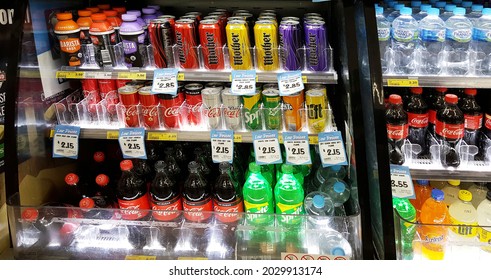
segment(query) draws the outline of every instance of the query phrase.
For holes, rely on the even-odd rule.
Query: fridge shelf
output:
[[[462,181],[477,182],[488,182],[491,177],[491,165],[483,161],[470,161],[465,165],[463,165],[457,168],[446,168],[434,163],[430,159],[425,158],[421,159],[412,159],[412,163],[404,164],[410,168],[412,179],[446,180],[457,179]]]
[[[413,76],[387,75],[383,75],[383,85],[390,87],[437,87],[460,88],[491,88],[491,77],[481,76]]]

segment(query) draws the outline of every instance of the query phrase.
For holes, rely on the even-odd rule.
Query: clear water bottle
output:
[[[344,208],[344,204],[349,200],[350,196],[350,189],[348,185],[342,180],[336,178],[332,178],[325,181],[320,187],[320,191],[327,193],[333,202],[335,209],[334,207],[335,216],[346,216],[346,212]]]
[[[348,241],[344,238],[342,234],[333,230],[325,233],[321,232],[319,236],[319,253],[323,255],[344,256],[352,259],[352,250],[351,246]]]
[[[444,11],[440,16],[440,18],[444,21],[445,21],[449,18],[454,15],[453,12],[456,7],[457,9],[457,6],[453,4],[447,4]]]
[[[420,12],[420,8],[422,4],[421,1],[411,1],[412,14],[414,15]]]
[[[378,33],[379,44],[382,72],[384,74],[388,72],[389,55],[390,33],[390,24],[387,19],[383,15],[383,7],[377,7],[376,10],[377,27]]]
[[[314,179],[314,185],[318,190],[324,182],[328,179],[333,178],[343,179],[346,175],[346,170],[344,166],[340,165],[333,165],[335,166],[324,167],[320,167],[316,172]]]
[[[386,9],[385,9],[383,14],[387,19],[387,15],[388,16],[393,12],[394,12],[395,9],[394,8],[397,3],[398,2],[392,1],[388,1],[386,5]]]
[[[466,14],[469,14],[471,12],[471,8],[473,4],[473,2],[471,1],[463,1],[461,5],[461,7],[465,8],[466,10]]]
[[[314,228],[312,229],[327,228],[332,220],[329,216],[334,216],[334,204],[328,194],[319,191],[315,191],[310,193],[305,197],[304,204],[305,211],[308,216],[309,227]]]
[[[445,34],[445,23],[439,16],[439,10],[435,8],[428,9],[428,16],[419,22],[419,34],[420,42],[418,48],[420,56],[417,56],[419,60],[420,73],[432,75],[440,74],[441,70],[441,66],[442,52],[444,48]]]
[[[471,43],[472,55],[472,63],[473,67],[475,67],[474,71],[476,75],[490,75],[491,73],[491,8],[486,8],[482,10],[482,17],[476,19],[474,26],[473,34],[473,38]]]
[[[413,18],[417,21],[419,22],[428,15],[427,12],[431,7],[432,9],[431,5],[427,4],[422,4],[420,8],[420,12],[416,14],[413,15]]]
[[[401,15],[401,10],[406,7],[405,6],[404,4],[396,4],[394,7],[394,11],[391,13],[386,17],[388,21],[392,23],[393,21]],[[412,9],[410,8],[408,8],[411,14],[412,14]]]
[[[466,15],[467,18],[474,24],[475,24],[475,21],[482,16],[483,5],[476,4],[471,6],[471,12]]]
[[[393,53],[394,74],[413,74],[416,69],[414,55],[417,44],[418,38],[417,34],[418,24],[416,20],[411,15],[412,10],[406,7],[401,9],[401,15],[392,22],[392,33],[391,46]]]
[[[446,27],[445,56],[445,61],[447,69],[447,74],[452,75],[466,75],[469,71],[470,44],[472,37],[472,24],[469,19],[465,17],[465,8],[458,8],[454,9],[454,16],[450,17],[445,23]]]
[[[434,8],[435,7],[439,9],[441,14],[444,13],[445,6],[448,4],[444,1],[438,1],[434,4]]]

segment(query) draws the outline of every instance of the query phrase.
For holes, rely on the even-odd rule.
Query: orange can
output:
[[[284,109],[284,117],[286,129],[289,131],[301,131],[303,127],[304,119],[303,115],[304,115],[303,111],[305,102],[304,94],[303,90],[299,92],[288,96],[283,96],[282,98]]]

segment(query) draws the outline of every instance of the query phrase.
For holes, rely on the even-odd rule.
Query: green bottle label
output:
[[[300,223],[302,218],[298,216],[289,216],[292,215],[299,215],[304,214],[303,206],[303,202],[299,202],[301,203],[293,204],[289,204],[277,203],[277,214],[285,214],[288,216],[281,216],[280,218],[280,222],[287,224],[298,224]]]
[[[244,204],[246,211],[247,212],[251,214],[247,214],[247,219],[251,221],[254,224],[264,224],[269,222],[272,218],[272,216],[267,214],[273,214],[273,210],[270,206],[270,203],[266,202],[262,203],[252,203],[244,200]]]

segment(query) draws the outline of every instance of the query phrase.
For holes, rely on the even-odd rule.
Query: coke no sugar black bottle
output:
[[[389,104],[385,114],[386,118],[386,124],[389,148],[389,158],[391,163],[394,164],[402,165],[405,160],[404,155],[402,151],[402,147],[404,142],[408,135],[408,128],[407,115],[402,106],[402,100],[400,96],[395,94],[389,95]]]
[[[476,101],[475,98],[477,91],[476,89],[465,89],[464,94],[459,103],[459,107],[464,115],[464,127],[465,129],[464,134],[464,138],[465,143],[469,145],[473,145],[479,148],[479,132],[482,126],[483,115],[480,107]]]
[[[422,97],[423,89],[419,87],[417,88],[411,88],[411,94],[407,103],[406,104],[406,110],[408,117],[408,140],[413,144],[419,144],[424,155],[426,148],[426,136],[428,124],[428,107],[426,103]]]
[[[243,213],[243,207],[242,196],[237,183],[232,178],[230,172],[231,168],[231,164],[227,162],[223,162],[219,164],[219,168],[220,174],[215,184],[214,189],[214,208],[215,212],[220,212],[215,215],[217,220],[226,223],[232,223],[238,221],[240,218],[240,216],[233,213]]]
[[[213,205],[208,184],[199,171],[200,166],[197,162],[193,161],[188,164],[189,175],[184,185],[183,194],[183,202],[184,216],[188,221],[197,222],[206,222],[211,218],[212,214],[210,213],[202,213],[205,211],[213,211]]]
[[[464,136],[464,115],[457,105],[458,103],[458,97],[453,94],[447,94],[445,97],[445,106],[437,112],[437,116],[435,130],[437,139],[440,145],[440,158],[441,164],[445,167],[458,167],[460,164],[460,152],[456,149],[460,149],[460,143]]]

